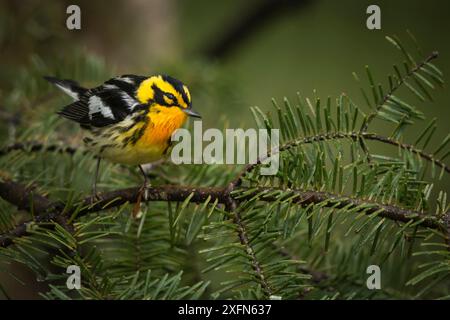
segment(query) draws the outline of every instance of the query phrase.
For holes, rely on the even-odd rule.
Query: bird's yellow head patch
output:
[[[167,107],[178,107],[184,109],[190,108],[191,104],[191,97],[188,88],[180,81],[169,76],[161,75],[156,75],[148,78],[141,83],[138,88],[136,94],[139,101],[146,104],[154,104]]]

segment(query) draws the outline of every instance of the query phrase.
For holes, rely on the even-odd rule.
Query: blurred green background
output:
[[[297,91],[308,97],[334,98],[345,91],[364,110],[364,103],[357,84],[352,76],[353,70],[363,77],[365,64],[369,65],[377,81],[385,84],[393,63],[401,63],[403,57],[385,39],[386,35],[396,34],[402,39],[407,39],[407,28],[415,35],[425,55],[434,50],[439,51],[440,56],[436,63],[446,75],[450,73],[450,43],[448,39],[450,28],[450,1],[332,1],[328,0],[290,1],[239,0],[216,1],[199,0],[59,1],[4,1],[0,1],[0,138],[13,142],[18,134],[33,123],[46,118],[57,110],[55,103],[46,104],[47,95],[56,94],[39,75],[41,70],[76,80],[87,86],[100,84],[107,77],[126,73],[143,74],[166,73],[182,80],[191,88],[195,109],[203,114],[204,127],[248,127],[254,125],[249,108],[255,104],[265,111],[271,110],[271,97],[280,100],[285,96],[294,99]],[[434,93],[435,101],[418,104],[428,119],[438,117],[437,139],[433,142],[436,146],[448,132],[450,93],[447,87]],[[81,30],[67,30],[66,25],[66,7],[75,3],[81,7]],[[366,7],[375,3],[381,7],[381,30],[367,30],[366,25]],[[94,64],[102,65],[103,72],[91,75],[79,72],[77,63],[87,57]],[[248,32],[237,32],[227,45],[220,47],[224,38],[242,22],[253,16],[251,26],[243,24]],[[14,298],[35,298],[32,292],[19,291]],[[381,122],[374,122],[378,131],[391,130],[390,126]],[[23,83],[31,83],[26,92],[33,93],[33,99],[23,95]],[[416,136],[419,128],[406,133],[406,138]],[[63,137],[70,143],[71,137]]]
[[[386,83],[386,76],[394,62],[401,62],[401,55],[387,43],[383,36],[396,34],[402,39],[407,39],[407,28],[416,36],[425,54],[438,49],[440,57],[437,63],[447,75],[450,70],[450,45],[448,41],[450,4],[446,1],[376,1],[381,8],[382,30],[367,30],[366,25],[366,8],[374,1],[328,1],[324,0],[272,1],[253,0],[249,1],[212,1],[200,0],[178,1],[173,0],[131,1],[29,1],[1,1],[0,49],[1,55],[0,93],[3,101],[14,84],[19,69],[26,68],[32,55],[37,55],[50,66],[57,60],[70,64],[75,51],[81,50],[85,53],[94,54],[105,61],[106,68],[112,75],[124,73],[151,74],[159,72],[170,73],[189,84],[198,80],[221,80],[209,83],[209,88],[197,88],[193,92],[195,107],[204,113],[206,122],[214,126],[217,114],[226,115],[235,126],[251,121],[248,106],[257,105],[266,110],[270,107],[270,98],[293,97],[297,91],[306,96],[313,96],[314,89],[320,97],[335,97],[344,91],[362,105],[358,86],[351,75],[353,71],[363,74],[365,65],[369,64],[379,82]],[[288,8],[267,16],[245,39],[234,42],[231,49],[219,57],[209,57],[205,53],[238,23],[265,2],[276,2]],[[444,106],[450,104],[449,90],[438,90],[435,103],[425,103],[423,109],[429,117],[437,116],[441,119],[448,114]],[[82,15],[82,30],[68,30],[65,25],[66,7],[70,4],[79,4]],[[204,93],[211,90],[224,90],[225,95],[218,105],[204,103]],[[95,80],[77,79],[86,84],[99,84]],[[21,106],[5,106],[3,102],[1,107],[16,110]],[[438,135],[442,136],[446,129],[441,126]],[[52,65],[56,74],[60,65]]]

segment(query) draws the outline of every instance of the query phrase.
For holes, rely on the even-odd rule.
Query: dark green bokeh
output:
[[[296,91],[307,97],[317,96],[324,99],[330,96],[334,98],[345,91],[357,103],[364,105],[357,85],[352,76],[353,71],[364,76],[364,65],[369,64],[377,81],[385,84],[393,63],[401,63],[401,55],[384,39],[385,35],[397,34],[401,39],[409,39],[405,30],[409,30],[416,36],[425,55],[435,49],[441,53],[437,63],[446,75],[450,72],[450,44],[447,40],[450,23],[447,16],[450,4],[444,1],[380,1],[382,29],[373,31],[366,28],[366,9],[371,1],[310,1],[266,22],[223,59],[206,64],[201,52],[207,47],[250,11],[259,1],[242,2],[238,1],[212,2],[204,0],[184,1],[150,1],[140,13],[132,10],[140,7],[132,1],[128,4],[115,0],[112,5],[105,1],[96,2],[78,1],[82,11],[82,29],[76,32],[65,29],[65,9],[68,2],[50,2],[45,6],[33,0],[22,6],[13,1],[3,2],[2,55],[2,73],[0,77],[0,97],[3,101],[13,86],[19,69],[26,69],[31,54],[37,54],[45,61],[51,62],[62,57],[69,63],[73,52],[81,48],[104,59],[112,74],[121,73],[137,73],[146,74],[160,72],[171,73],[185,81],[204,84],[205,77],[212,79],[207,88],[193,85],[194,104],[207,116],[203,118],[208,126],[218,126],[215,116],[219,113],[231,121],[230,126],[253,126],[248,106],[257,105],[269,111],[271,98],[281,99],[285,96],[294,98]],[[450,105],[450,94],[446,88],[435,93],[435,102],[419,105],[429,118],[438,117],[441,123],[435,135],[442,137],[446,134],[445,121],[448,117],[446,105]],[[223,91],[219,101],[204,99],[204,94],[212,90]],[[159,40],[154,34],[161,30],[148,30],[149,26],[159,25],[160,20],[165,38]],[[21,106],[8,106],[4,101],[1,107],[16,110]],[[159,17],[147,24],[146,17]],[[376,123],[384,129],[384,123]]]

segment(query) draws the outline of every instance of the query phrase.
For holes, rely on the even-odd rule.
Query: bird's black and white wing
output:
[[[135,93],[137,88],[144,77],[132,76],[127,75],[108,80],[103,85],[86,91],[78,100],[62,109],[57,113],[64,117],[77,122],[85,126],[102,127],[120,122],[137,109],[142,106],[135,97]]]

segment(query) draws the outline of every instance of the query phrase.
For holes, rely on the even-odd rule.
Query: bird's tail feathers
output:
[[[70,96],[75,100],[79,100],[79,99],[88,89],[82,87],[76,82],[72,80],[64,79],[60,79],[50,76],[44,76],[43,78],[45,79],[56,86],[60,89],[65,93]]]

